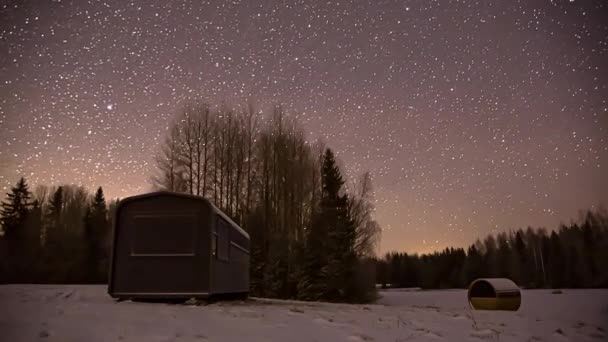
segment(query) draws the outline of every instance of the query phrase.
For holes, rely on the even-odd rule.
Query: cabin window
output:
[[[131,255],[140,257],[151,256],[190,256],[195,255],[196,248],[195,244],[196,238],[197,223],[196,216],[192,215],[176,214],[151,214],[144,213],[133,216],[133,237],[131,240]]]
[[[217,259],[225,261],[229,259],[230,242],[229,229],[229,225],[223,218],[219,217],[218,218],[216,230],[216,237],[217,237],[216,241]]]

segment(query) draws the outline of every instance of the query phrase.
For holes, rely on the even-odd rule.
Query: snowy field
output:
[[[433,291],[390,291],[381,293],[382,297],[375,305],[350,305],[268,300],[233,301],[200,306],[176,304],[129,302],[116,302],[107,295],[105,286],[6,285],[0,287],[0,341],[240,341],[474,341],[489,340],[514,341],[608,341],[608,290],[564,290],[562,295],[543,290],[529,290],[523,292],[522,306],[518,312],[470,312],[466,302],[466,292],[461,290]]]

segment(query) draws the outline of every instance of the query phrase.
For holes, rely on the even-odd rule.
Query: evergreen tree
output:
[[[95,226],[92,213],[91,205],[88,205],[83,219],[84,227],[84,232],[85,254],[83,262],[83,268],[86,279],[86,282],[95,282],[97,277],[97,271],[98,253],[96,241]]]
[[[414,287],[433,288],[466,286],[476,279],[486,277],[511,277],[516,283],[526,287],[604,287],[608,286],[608,271],[599,266],[608,254],[608,213],[601,209],[581,215],[581,224],[573,223],[568,226],[563,225],[548,235],[546,230],[528,228],[525,232],[520,229],[513,234],[500,233],[496,236],[490,235],[482,243],[478,240],[468,248],[466,255],[462,249],[449,248],[443,251],[419,256],[405,253],[388,253],[384,259],[376,262],[378,269],[377,282],[381,284],[388,282],[394,287]],[[462,282],[458,279],[457,272],[462,272]]]
[[[448,287],[453,288],[461,288],[467,285],[463,284],[463,278],[462,273],[466,259],[466,254],[463,248],[458,248],[456,249],[450,249],[450,253],[447,258],[448,264],[448,272],[450,269],[452,273],[446,272],[446,274],[450,274],[450,277],[448,281]]]
[[[42,206],[38,200],[34,200],[26,219],[22,246],[20,248],[23,254],[22,258],[20,258],[21,263],[24,265],[23,270],[24,281],[31,283],[35,283],[40,281],[39,276],[41,249],[42,216]]]
[[[485,277],[497,277],[497,256],[496,258],[497,251],[496,240],[493,235],[488,235],[483,242],[484,253],[483,254],[484,256],[483,273]]]
[[[105,227],[108,221],[107,218],[107,207],[103,190],[100,186],[96,193],[91,207],[92,211],[92,217],[100,227]]]
[[[496,237],[497,248],[496,257],[496,272],[498,277],[512,278],[509,265],[511,250],[505,233],[501,231]]]
[[[38,200],[33,200],[32,204],[25,223],[25,233],[27,240],[36,245],[40,245],[41,234],[41,230],[43,218],[42,211],[42,206]]]
[[[45,217],[45,243],[49,245],[48,247],[52,249],[53,248],[60,244],[61,236],[63,232],[62,221],[61,219],[64,205],[63,192],[63,187],[59,186],[50,198]]]
[[[61,224],[61,217],[64,205],[63,192],[63,187],[59,186],[53,194],[49,202],[46,215],[47,223],[50,227],[59,229],[59,227]]]
[[[4,237],[8,239],[18,239],[23,233],[25,223],[28,212],[31,206],[30,200],[31,194],[25,178],[21,178],[15,187],[11,187],[11,192],[7,193],[7,200],[1,203],[0,216],[1,224]]]
[[[324,274],[328,276],[325,298],[329,300],[344,301],[352,300],[354,278],[357,259],[354,248],[355,242],[355,227],[348,210],[348,198],[346,194],[342,194],[342,187],[344,182],[331,150],[327,149],[325,153],[322,172],[323,182],[323,195],[321,200],[320,215],[327,231],[327,263],[324,268]]]
[[[408,255],[405,253],[401,255],[397,253],[390,253],[387,257],[388,264],[390,268],[388,275],[391,287],[406,287],[402,280],[402,276],[405,272],[405,264],[402,268],[402,259],[405,259]]]
[[[305,249],[304,265],[302,269],[302,274],[298,287],[300,299],[317,300],[323,299],[330,300],[344,300],[348,294],[347,285],[352,285],[352,279],[356,262],[356,256],[354,252],[355,233],[353,224],[348,213],[348,199],[346,195],[341,194],[343,184],[343,180],[331,149],[326,149],[323,159],[322,170],[322,192],[319,210],[315,215],[310,229],[307,233],[307,239]]]
[[[528,261],[528,256],[525,243],[523,237],[523,233],[521,229],[516,232],[514,242],[514,250],[516,262],[516,265],[514,270],[516,283],[520,285],[527,285],[530,280],[530,275],[528,272],[529,268]]]
[[[563,275],[564,271],[565,263],[563,259],[563,254],[560,240],[558,235],[554,230],[550,237],[550,251],[549,268],[550,286],[553,288],[559,288],[563,286]]]
[[[108,231],[108,227],[107,208],[105,199],[102,188],[99,187],[90,206],[87,207],[84,219],[84,233],[86,248],[84,262],[85,260],[85,271],[87,275],[87,280],[91,282],[100,282],[104,280],[104,276],[106,272],[108,255],[107,254],[108,248],[106,248]]]
[[[298,285],[298,298],[305,300],[321,300],[326,292],[327,274],[326,275],[327,255],[326,247],[327,243],[327,231],[324,226],[321,215],[316,213],[310,228],[307,231],[306,237],[305,254],[303,260],[303,264],[300,279]]]
[[[376,276],[376,283],[381,285],[381,289],[386,289],[389,281],[388,272],[389,267],[387,262],[387,258],[383,259],[381,259],[377,260],[376,267],[377,271]]]
[[[59,186],[50,196],[44,217],[43,231],[42,235],[44,266],[45,277],[52,282],[60,282],[65,281],[65,267],[67,255],[66,250],[69,246],[66,246],[66,231],[64,228],[62,219],[64,206],[64,200],[63,187]]]
[[[598,276],[598,266],[596,266],[596,245],[599,240],[595,233],[599,230],[597,227],[597,222],[592,212],[587,212],[585,219],[581,228],[582,230],[582,239],[583,251],[582,255],[584,266],[584,275],[585,279],[584,282],[586,286],[595,286],[594,282]]]
[[[27,241],[26,223],[31,205],[30,201],[31,195],[30,191],[25,179],[21,178],[16,185],[7,195],[6,201],[1,203],[0,216],[0,221],[2,234],[0,244],[2,263],[0,270],[3,274],[1,281],[24,281],[26,276],[28,265],[25,261]]]

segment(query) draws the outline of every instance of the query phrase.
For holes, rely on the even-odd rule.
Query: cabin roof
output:
[[[131,196],[119,201],[119,207],[127,203],[143,199],[157,197],[165,196],[172,197],[178,197],[193,200],[202,201],[211,206],[216,213],[232,225],[240,233],[245,236],[249,239],[249,234],[237,224],[226,215],[210,201],[205,197],[182,193],[167,191],[157,191],[153,192]]]

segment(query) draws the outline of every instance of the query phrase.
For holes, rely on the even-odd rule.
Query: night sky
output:
[[[488,233],[533,225],[551,227],[576,217],[579,211],[608,201],[608,5],[606,1],[555,0],[487,1],[272,1],[268,0],[228,1],[10,1],[0,0],[0,187],[4,192],[23,175],[33,184],[76,183],[92,189],[102,184],[108,197],[122,197],[148,191],[154,155],[170,121],[184,103],[192,99],[239,104],[254,101],[260,110],[278,103],[303,122],[311,141],[321,137],[334,149],[352,177],[368,169],[373,174],[376,193],[377,218],[384,230],[380,249],[425,252],[448,246],[465,246]]]

